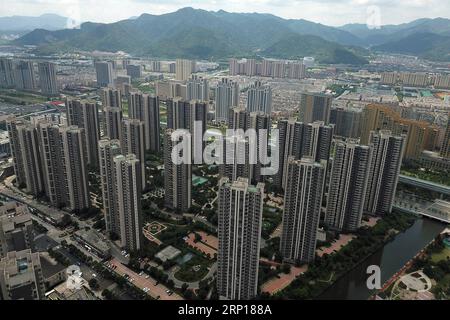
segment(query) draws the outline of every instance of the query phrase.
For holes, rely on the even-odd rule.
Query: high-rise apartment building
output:
[[[192,100],[209,101],[209,87],[207,79],[200,77],[196,75],[192,75],[192,77],[187,81],[186,98],[188,101]]]
[[[219,165],[219,173],[221,177],[225,177],[233,181],[237,180],[239,177],[246,178],[250,181],[252,180],[254,167],[250,162],[250,150],[253,146],[248,138],[243,135],[226,136],[222,141],[223,145],[223,163]]]
[[[130,119],[137,119],[144,122],[144,126],[145,132],[144,136],[145,140],[145,149],[154,152],[160,152],[160,121],[159,112],[160,114],[159,98],[156,96],[144,94],[137,92],[132,92],[129,96],[129,106],[128,113]]]
[[[6,126],[8,131],[8,135],[10,140],[11,153],[13,160],[14,171],[16,178],[16,185],[20,187],[26,185],[25,168],[24,162],[21,145],[21,141],[18,128],[26,126],[26,122],[21,119],[16,119],[15,117],[11,117],[6,120]]]
[[[228,129],[238,130],[239,129],[246,131],[249,127],[249,118],[250,114],[245,107],[236,107],[234,108],[230,108],[229,110],[228,125]]]
[[[188,80],[191,76],[191,74],[195,72],[196,66],[196,62],[191,60],[181,59],[177,59],[176,62],[176,80],[183,81],[184,81]]]
[[[301,159],[305,156],[312,157],[316,162],[320,162],[321,160],[328,161],[330,156],[330,152],[332,144],[333,130],[333,125],[326,125],[320,121],[308,124],[296,121],[295,117],[288,120],[282,120],[278,122],[279,138],[278,142],[279,148],[279,168],[278,173],[274,176],[274,181],[277,186],[284,189],[286,186],[289,159],[292,155],[297,161]]]
[[[317,235],[317,230],[319,225],[326,166],[326,162],[315,162],[313,158],[306,157],[299,160],[290,157],[288,163],[287,185],[285,195],[285,205],[283,215],[283,225],[280,248],[283,259],[288,262],[295,263],[308,263],[314,260],[315,254]]]
[[[394,85],[401,84],[405,86],[420,87],[427,87],[432,81],[426,73],[406,72],[383,72],[381,75],[381,84],[390,85]]]
[[[28,193],[39,197],[44,190],[44,186],[43,175],[41,167],[41,155],[39,147],[39,139],[37,130],[35,126],[27,122],[26,124],[17,126],[17,130],[19,138],[19,145],[14,147],[15,149],[20,148],[21,156],[23,163],[23,169],[27,194]]]
[[[330,118],[330,123],[335,125],[335,130],[334,134],[339,137],[350,138],[359,138],[361,134],[362,114],[362,110],[354,109],[335,108],[331,109]]]
[[[123,116],[122,109],[115,107],[105,107],[103,113],[104,111],[104,116],[103,135],[111,139],[120,140],[122,133],[122,126]]]
[[[40,195],[44,189],[43,179],[41,167],[41,156],[39,148],[39,141],[36,127],[32,124],[23,120],[17,119],[14,117],[9,117],[6,122],[8,132],[10,140],[11,152],[13,159],[14,170],[16,177],[16,185],[25,188],[26,192],[36,196]]]
[[[307,124],[317,121],[322,121],[326,124],[329,124],[330,116],[332,101],[332,96],[327,94],[319,93],[302,93],[300,101],[299,114],[300,121]]]
[[[446,158],[450,158],[450,113],[449,116],[445,133],[443,143],[441,149],[441,153],[442,157]]]
[[[370,138],[370,145],[373,150],[372,158],[369,170],[367,190],[365,205],[365,211],[370,214],[376,215],[381,215],[391,213],[401,167],[405,144],[405,136],[395,136],[390,130],[382,130],[378,132],[372,132]]]
[[[263,182],[265,177],[261,175],[262,167],[267,163],[266,159],[261,157],[268,154],[268,142],[270,134],[271,124],[271,120],[270,115],[262,112],[249,112],[244,108],[238,107],[236,108],[230,109],[228,125],[228,129],[239,130],[242,132],[236,131],[237,135],[245,133],[249,129],[254,130],[255,137],[250,137],[250,141],[248,135],[254,134],[249,132],[247,136],[247,140],[249,144],[242,152],[246,153],[238,153],[238,155],[245,156],[247,162],[252,162],[247,172],[243,177],[248,177],[252,183]],[[248,158],[251,150],[253,154],[254,161],[250,161]],[[232,176],[228,174],[223,175],[232,178]],[[224,145],[225,154],[227,154],[226,147]],[[226,169],[227,165],[221,165]],[[245,140],[242,137],[241,140]]]
[[[203,155],[203,152],[205,144],[203,140],[203,136],[207,128],[207,111],[208,107],[207,103],[196,100],[186,101],[180,98],[166,100],[167,108],[167,128],[176,130],[179,129],[187,129],[191,134],[192,148],[191,152],[193,159],[198,155]]]
[[[56,73],[56,64],[49,62],[38,62],[39,79],[40,87],[43,94],[54,95],[58,94],[58,87]]]
[[[64,207],[68,205],[68,194],[67,181],[65,169],[65,160],[60,130],[59,125],[49,122],[43,122],[39,124],[39,136],[42,154],[42,163],[46,197],[53,207]]]
[[[293,62],[288,64],[288,78],[293,79],[302,79],[306,77],[306,66],[301,62]]]
[[[76,126],[61,126],[51,122],[41,122],[38,127],[42,160],[43,172],[46,196],[51,204],[55,207],[66,207],[71,210],[77,212],[90,207],[90,199],[88,187],[87,160],[84,129]]]
[[[306,77],[306,65],[301,61],[293,61],[275,60],[271,59],[269,60],[265,59],[259,62],[253,59],[244,59],[240,60],[234,59],[230,59],[229,64],[229,74],[233,76],[238,75],[256,76],[255,75],[266,77],[279,78],[302,79]]]
[[[88,164],[94,167],[98,167],[98,142],[100,138],[100,130],[98,108],[97,104],[94,102],[86,102],[78,100],[66,99],[66,108],[68,124],[70,126],[77,126],[84,129],[85,140],[87,160],[87,164]]]
[[[142,249],[142,224],[141,201],[142,190],[141,185],[141,166],[136,156],[132,154],[125,155],[118,155],[113,158],[114,166],[114,179],[116,186],[116,195],[115,199],[118,213],[120,228],[120,236],[122,247],[129,251],[136,251]]]
[[[333,158],[327,203],[327,207],[325,221],[327,225],[339,231],[343,230],[353,232],[360,228],[361,223],[366,193],[371,155],[370,147],[360,145],[355,141],[347,141],[349,142],[338,141],[335,145],[335,154]]]
[[[189,163],[181,163],[179,164],[172,161],[172,153],[173,147],[179,142],[173,140],[172,135],[174,131],[173,129],[167,129],[164,134],[164,175],[165,197],[165,206],[170,209],[174,210],[181,213],[185,212],[191,207],[192,165]],[[186,158],[192,158],[189,153]]]
[[[15,65],[15,72],[14,76],[15,82],[15,87],[20,90],[36,90],[36,80],[34,68],[34,63],[31,61],[18,61]]]
[[[145,155],[144,122],[137,119],[124,119],[122,126],[122,132],[121,141],[122,151],[123,155],[134,154],[139,161],[138,165],[140,170],[141,188],[145,189],[146,185],[145,164]]]
[[[232,300],[246,300],[254,298],[257,294],[259,257],[261,237],[262,220],[264,193],[264,184],[260,183],[255,186],[251,185],[247,179],[241,178],[231,182],[228,178],[222,178],[219,183],[218,204],[218,236],[219,240],[218,255],[217,286],[218,292],[221,297]]]
[[[388,106],[382,105],[377,105],[373,104],[366,107],[363,112],[363,116],[361,128],[361,144],[368,144],[371,132],[381,130],[389,130],[395,135],[406,135],[404,159],[416,159],[421,155],[424,150],[433,150],[436,143],[438,128],[424,121],[418,121],[402,118],[400,114],[395,111]]]
[[[12,59],[6,58],[0,58],[0,87],[14,87],[15,85],[15,67],[14,62]]]
[[[62,142],[64,158],[65,171],[68,189],[69,208],[73,211],[77,212],[90,207],[90,196],[88,186],[88,176],[85,149],[86,151],[85,140],[85,130],[76,126],[70,126],[61,128]]]
[[[128,64],[126,67],[127,75],[131,77],[133,79],[138,79],[142,77],[142,67],[141,65],[133,64]]]
[[[229,114],[229,109],[239,106],[239,87],[238,83],[225,78],[223,78],[217,85],[215,89],[215,118],[216,122],[227,122]]]
[[[105,61],[96,61],[95,64],[97,82],[97,86],[100,87],[105,87],[112,86],[114,82],[114,74],[113,65],[111,62]]]
[[[270,115],[272,110],[272,92],[271,88],[267,85],[262,85],[261,81],[257,81],[248,88],[247,95],[247,110],[250,112],[262,112],[266,114]]]
[[[122,149],[119,140],[101,139],[99,144],[100,175],[101,179],[103,207],[105,219],[106,230],[109,235],[113,235],[120,236],[120,221],[116,201],[115,199],[117,187],[116,189],[115,172],[114,157],[122,154]]]
[[[111,88],[104,88],[101,90],[102,102],[102,106],[104,110],[107,107],[113,107],[117,108],[122,109],[122,105],[121,94],[120,90]]]

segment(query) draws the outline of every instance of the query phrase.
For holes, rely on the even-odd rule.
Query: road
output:
[[[147,288],[150,290],[146,293],[154,299],[167,300],[183,300],[182,297],[175,293],[171,295],[167,294],[168,288],[161,284],[156,285],[156,280],[151,277],[145,278],[144,276],[140,276],[136,273],[116,260],[117,259],[113,259],[107,263],[116,267],[112,270],[120,276],[124,276],[126,273],[132,280],[132,284],[141,289]]]
[[[400,175],[399,178],[399,183],[401,183],[409,185],[416,187],[423,188],[427,190],[440,193],[445,195],[450,196],[450,186],[448,186],[416,178],[404,175]]]

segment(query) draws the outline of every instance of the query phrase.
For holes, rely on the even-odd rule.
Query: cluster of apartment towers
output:
[[[256,296],[265,183],[270,181],[280,190],[284,191],[283,225],[280,249],[284,261],[291,263],[310,263],[315,257],[317,232],[323,207],[325,211],[325,224],[338,231],[355,231],[360,227],[363,213],[382,215],[391,212],[403,154],[405,137],[393,135],[389,130],[372,131],[368,145],[360,145],[358,140],[333,140],[333,126],[329,122],[332,98],[326,95],[304,93],[300,106],[300,121],[293,119],[279,120],[279,170],[272,176],[261,175],[261,163],[240,162],[219,164],[220,176],[218,198],[218,235],[219,239],[217,285],[220,296],[230,299],[250,299]],[[55,207],[66,208],[76,212],[89,208],[88,168],[99,168],[101,179],[106,229],[110,235],[116,235],[125,249],[132,251],[142,248],[141,193],[147,186],[145,166],[145,152],[160,153],[160,102],[157,96],[133,92],[129,94],[128,118],[123,116],[121,91],[111,88],[102,89],[102,122],[99,118],[98,104],[72,99],[66,99],[66,117],[48,116],[33,117],[28,121],[17,118],[8,119],[7,126],[10,137],[17,184],[25,188],[28,193],[45,198]],[[184,129],[194,134],[203,134],[206,130],[208,103],[200,100],[187,101],[177,98],[166,100],[167,110],[167,128],[163,133],[165,206],[181,214],[191,207],[192,163],[175,164],[171,159],[172,149],[177,142],[172,137],[173,130]],[[239,107],[234,95],[238,91],[235,84],[223,80],[215,99],[222,99],[216,109],[226,109],[228,128],[236,129],[271,130],[270,106],[263,102],[269,99],[256,99],[252,108]],[[241,142],[223,152],[229,155],[245,154],[247,160],[251,149],[267,146],[269,138],[258,135],[258,142],[255,146],[243,137],[232,137]],[[195,132],[194,121],[202,122],[201,132]],[[205,148],[206,142],[193,148]]]
[[[58,95],[58,86],[56,78],[56,67],[54,63],[46,61],[42,61],[38,62],[38,74],[36,75],[34,62],[27,60],[19,60],[7,58],[0,58],[0,87],[14,88],[20,90],[27,90],[34,91],[40,88],[42,93],[46,95]]]

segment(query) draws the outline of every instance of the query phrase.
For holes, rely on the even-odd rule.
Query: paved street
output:
[[[145,278],[144,276],[140,276],[136,273],[116,260],[117,259],[113,259],[107,263],[116,267],[112,270],[116,273],[121,276],[128,275],[132,279],[132,283],[136,286],[141,289],[147,288],[150,290],[146,293],[154,299],[169,300],[182,300],[182,297],[175,293],[169,295],[167,292],[168,288],[161,284],[156,284],[156,280],[151,277]]]

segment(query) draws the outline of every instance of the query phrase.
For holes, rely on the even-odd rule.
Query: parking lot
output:
[[[114,272],[121,276],[128,275],[130,281],[137,287],[141,289],[148,288],[147,294],[151,296],[153,299],[168,300],[182,300],[182,297],[175,293],[169,295],[168,288],[161,284],[154,285],[158,282],[149,275],[147,279],[145,275],[141,276],[136,273],[116,260],[117,259],[113,259],[106,263],[107,266],[113,266],[112,269]]]

